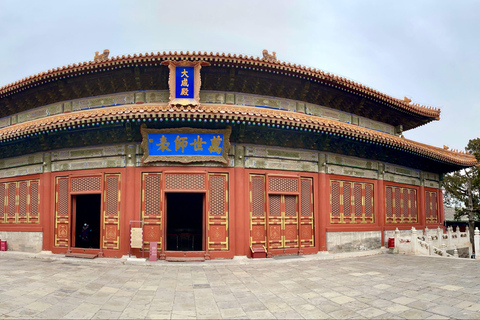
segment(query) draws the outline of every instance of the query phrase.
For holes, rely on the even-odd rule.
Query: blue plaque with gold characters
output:
[[[143,140],[141,145],[144,152],[143,163],[158,161],[167,161],[187,163],[192,162],[215,161],[217,162],[228,163],[228,152],[230,148],[229,140],[231,132],[231,127],[224,129],[217,130],[189,128],[155,129],[148,129],[142,126],[141,131]]]
[[[148,148],[150,156],[173,155],[191,155],[196,156],[201,155],[216,156],[218,157],[223,155],[223,148],[224,134],[191,133],[148,133]]]
[[[175,99],[194,99],[194,82],[195,78],[194,71],[195,67],[183,66],[177,66],[175,74]]]

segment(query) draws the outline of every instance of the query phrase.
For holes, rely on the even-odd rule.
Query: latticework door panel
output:
[[[146,249],[151,242],[157,242],[158,248],[162,248],[162,205],[163,205],[161,188],[162,182],[162,173],[144,173],[142,176],[142,219],[144,222],[144,238]]]
[[[310,247],[314,247],[314,223],[313,200],[313,182],[311,178],[301,178],[301,191],[300,198],[301,204],[300,213],[300,232],[299,230],[301,246],[303,248]]]
[[[283,228],[284,232],[283,247],[286,248],[294,248],[298,247],[298,196],[292,195],[284,195],[283,198],[284,205]]]
[[[266,227],[265,220],[266,216],[265,203],[265,176],[261,175],[249,175],[249,192],[250,230],[250,246],[259,245],[266,246]]]
[[[356,182],[351,181],[331,180],[330,183],[330,220],[332,224],[347,224],[370,223],[374,223],[374,199],[373,195],[374,185],[370,183]]]
[[[69,243],[69,237],[70,233],[69,228],[70,223],[69,210],[69,189],[68,191],[69,177],[57,177],[55,185],[55,234],[54,245],[57,247],[68,247]]]
[[[417,197],[417,193],[416,189],[410,188],[406,188],[394,186],[386,186],[386,223],[418,223]]]
[[[281,195],[269,195],[269,200],[268,223],[268,236],[269,248],[284,248],[283,233],[283,224],[282,213],[284,213],[284,209],[282,210],[282,204],[284,207],[283,199]]]
[[[119,249],[120,229],[120,211],[121,189],[121,179],[120,174],[106,174],[105,176],[104,189],[104,211],[103,215],[104,225],[103,249]]]
[[[438,223],[438,207],[437,196],[437,192],[427,191],[425,193],[425,204],[426,222],[429,223]]]
[[[209,174],[208,178],[209,182],[209,189],[207,194],[208,198],[207,200],[209,205],[208,214],[208,250],[213,251],[229,250],[229,211],[228,174]]]

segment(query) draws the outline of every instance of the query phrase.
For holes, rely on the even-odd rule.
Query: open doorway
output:
[[[75,238],[73,242],[75,248],[94,249],[100,249],[100,237],[101,215],[101,194],[87,194],[85,195],[74,195],[72,200],[74,217],[73,217],[75,232]]]
[[[166,248],[170,251],[200,251],[204,250],[203,245],[203,206],[204,193],[166,193],[166,200],[167,206],[166,211],[167,237]]]

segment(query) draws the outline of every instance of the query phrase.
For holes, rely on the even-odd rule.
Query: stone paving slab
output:
[[[358,254],[336,255],[322,254],[307,256],[301,259],[272,259],[252,260],[239,258],[225,261],[208,261],[200,263],[127,263],[127,259],[98,259],[87,261],[47,254],[33,255],[12,254],[8,252],[0,255],[0,319],[58,319],[236,319],[449,319],[480,319],[480,262],[472,260],[381,254],[367,256]]]

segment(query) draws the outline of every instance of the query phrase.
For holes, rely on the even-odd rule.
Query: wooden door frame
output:
[[[69,246],[69,252],[79,251],[80,249],[84,253],[90,253],[94,251],[97,252],[103,252],[102,245],[104,223],[103,222],[103,213],[104,207],[103,200],[103,192],[84,192],[80,193],[70,193],[70,197],[69,201],[71,205],[70,212],[71,217],[70,220],[71,227],[70,225]],[[75,247],[76,236],[76,222],[77,218],[76,213],[77,195],[100,195],[100,213],[99,217],[100,221],[99,228],[100,228],[99,241],[99,248],[79,248]]]
[[[166,256],[171,257],[201,257],[205,256],[208,252],[207,247],[207,241],[208,237],[207,233],[208,229],[206,225],[208,223],[207,218],[206,202],[207,194],[207,190],[185,190],[165,191],[163,188],[163,214],[162,219],[163,223],[162,234],[163,239],[162,244],[162,251]],[[202,194],[202,250],[198,251],[179,251],[171,250],[167,251],[167,230],[168,226],[167,215],[168,214],[167,209],[167,193],[193,193]]]

